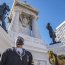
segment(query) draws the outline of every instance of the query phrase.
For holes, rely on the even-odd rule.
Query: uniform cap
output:
[[[20,36],[17,37],[16,45],[24,45],[24,39]]]

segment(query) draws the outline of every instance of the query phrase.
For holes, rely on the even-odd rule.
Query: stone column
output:
[[[8,29],[8,34],[9,32],[10,36],[13,36],[19,32],[19,12],[17,11],[16,10],[13,14],[12,20]]]
[[[37,19],[37,17],[35,17],[32,22],[32,33],[33,37],[39,38],[40,40],[40,35],[38,25],[37,26],[38,22],[36,21]]]
[[[19,12],[15,11],[13,14],[12,20],[9,27],[8,31],[11,31],[18,32],[18,28],[19,22]]]

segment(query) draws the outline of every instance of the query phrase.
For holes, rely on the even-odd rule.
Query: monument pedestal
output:
[[[65,43],[63,42],[64,43],[60,42],[62,43],[55,44],[48,46],[48,49],[59,55],[64,54],[65,56],[65,51],[64,53],[65,49]]]
[[[23,37],[25,41],[24,42],[25,46],[24,44],[24,48],[28,50],[32,53],[34,61],[34,65],[49,65],[47,52],[47,48],[45,44],[44,46],[45,41],[43,44],[43,41],[39,39],[32,37],[31,37],[27,35],[21,34],[19,35]],[[13,40],[13,37],[10,37],[9,34],[7,34],[0,26],[0,35],[1,33],[0,38],[0,53],[1,53],[8,48],[12,48],[11,47],[15,46],[15,40]],[[16,37],[18,36],[16,35],[15,35]],[[3,32],[3,33],[2,34],[2,32]]]

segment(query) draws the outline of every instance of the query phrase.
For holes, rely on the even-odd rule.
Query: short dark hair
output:
[[[20,36],[17,37],[16,45],[24,45],[24,39]]]

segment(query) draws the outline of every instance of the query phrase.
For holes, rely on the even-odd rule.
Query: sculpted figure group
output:
[[[65,63],[65,55],[58,55],[54,53],[52,52],[54,51],[48,51],[49,61],[51,65],[64,65]]]

